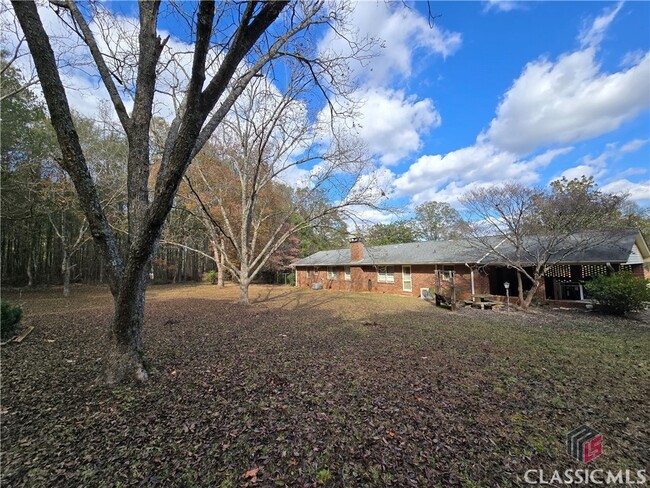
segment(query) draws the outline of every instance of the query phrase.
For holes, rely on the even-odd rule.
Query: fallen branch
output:
[[[0,347],[4,346],[10,343],[15,340],[17,336],[14,336],[9,339],[3,342],[0,342]]]
[[[20,343],[34,330],[34,326],[29,326],[23,333],[14,339],[14,342],[19,343]]]

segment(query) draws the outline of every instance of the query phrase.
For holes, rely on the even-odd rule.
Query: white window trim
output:
[[[328,266],[327,269],[327,279],[330,280],[336,280],[337,278],[337,274],[338,274],[335,270],[334,272],[334,267],[330,266]]]
[[[379,266],[377,272],[378,276],[377,283],[383,283],[394,284],[394,266]]]
[[[351,270],[350,266],[344,266],[344,280],[347,281],[351,281]]]
[[[403,291],[412,292],[413,288],[412,269],[410,265],[404,265],[406,266],[402,266],[402,281]],[[404,270],[408,267],[408,280],[405,279],[405,274]],[[406,288],[406,283],[410,284],[408,288]]]

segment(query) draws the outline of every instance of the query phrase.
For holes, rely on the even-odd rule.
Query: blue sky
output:
[[[468,1],[396,2],[374,1],[355,2],[349,21],[353,30],[383,40],[366,66],[352,63],[352,73],[358,85],[354,96],[363,103],[355,128],[372,156],[375,166],[375,179],[388,196],[388,205],[408,210],[425,201],[436,200],[456,205],[463,192],[481,186],[513,181],[542,186],[559,177],[593,176],[602,189],[616,193],[627,192],[640,206],[650,205],[650,2],[518,2]],[[85,115],[96,115],[107,92],[90,76],[80,70],[64,73],[71,105]],[[136,2],[105,2],[106,7],[121,14],[120,31],[110,31],[118,50],[135,34],[137,6]],[[187,64],[191,62],[187,33],[162,14],[159,29],[171,33],[170,48],[186,53],[177,59]],[[344,49],[344,45],[332,31],[321,37],[318,50]],[[41,8],[48,30],[55,33],[62,28],[50,8]],[[394,214],[365,210],[361,217],[384,223],[397,218]],[[67,50],[77,56],[88,56],[72,43]],[[164,110],[172,104],[161,99],[160,115],[170,117]],[[428,17],[428,7],[436,17],[431,28]],[[2,14],[12,24],[10,8]],[[63,48],[69,36],[60,36]]]
[[[420,2],[411,5],[411,12],[404,14],[402,5],[391,9],[377,1],[359,4],[364,16],[373,18],[373,32],[386,40],[386,49],[373,63],[392,65],[396,73],[377,82],[362,80],[362,88],[372,93],[391,92],[390,99],[402,98],[386,114],[394,123],[377,131],[382,139],[364,134],[391,190],[392,201],[407,206],[435,199],[455,204],[463,192],[479,185],[513,181],[544,186],[557,177],[593,176],[603,189],[614,192],[629,192],[632,199],[644,206],[650,205],[650,152],[648,141],[650,130],[650,4],[646,2],[611,3],[607,2],[431,2],[432,13],[440,15],[427,35],[448,40],[437,45],[422,39],[428,33],[411,27],[406,20],[416,16],[426,20],[428,4]],[[392,50],[410,55],[411,68],[401,70],[391,55]],[[391,29],[391,19],[400,15],[408,37]],[[371,102],[380,106],[387,101],[370,97]],[[436,117],[422,118],[424,112],[434,113]],[[411,148],[396,153],[391,147]],[[426,104],[426,110],[417,110],[416,104]]]

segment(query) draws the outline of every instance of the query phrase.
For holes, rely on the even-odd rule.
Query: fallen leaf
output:
[[[248,470],[242,477],[242,478],[247,479],[251,479],[252,483],[257,481],[257,475],[259,472],[261,468],[257,467]]]

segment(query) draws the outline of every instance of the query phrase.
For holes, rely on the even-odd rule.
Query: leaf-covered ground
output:
[[[525,470],[583,468],[565,454],[565,434],[585,422],[604,434],[604,455],[589,464],[589,469],[644,469],[649,464],[650,426],[650,327],[641,321],[606,318],[583,312],[548,311],[523,314],[466,309],[453,313],[417,299],[375,294],[350,294],[283,287],[253,287],[250,307],[236,304],[236,287],[197,286],[151,287],[147,301],[145,341],[151,379],[147,384],[110,387],[101,382],[112,299],[104,288],[78,287],[68,299],[59,296],[60,290],[3,295],[25,306],[25,321],[36,328],[23,343],[2,347],[2,486],[399,486],[521,486]]]

